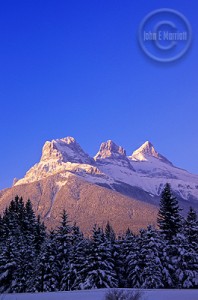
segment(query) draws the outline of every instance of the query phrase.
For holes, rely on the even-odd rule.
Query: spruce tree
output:
[[[60,283],[59,281],[60,289],[61,291],[65,291],[69,290],[70,283],[69,282],[69,276],[68,278],[70,265],[71,245],[72,247],[71,239],[71,235],[72,227],[69,225],[68,216],[65,210],[64,209],[61,218],[61,223],[59,227],[58,228],[56,236],[56,240],[58,247],[58,253],[57,258],[59,266],[59,275]]]
[[[124,261],[123,257],[122,253],[123,255],[121,244],[122,246],[122,242],[121,237],[118,241],[116,238],[116,235],[114,230],[108,220],[106,227],[105,228],[105,237],[107,240],[110,249],[114,267],[114,270],[116,275],[117,281],[118,279],[117,287],[123,287],[125,286],[124,273],[125,269],[123,261]]]
[[[147,230],[141,230],[139,235],[135,237],[132,244],[129,248],[129,253],[126,259],[126,271],[127,287],[132,288],[160,288],[164,287],[163,278],[163,267],[161,257],[161,252],[163,248],[163,244],[161,238],[156,230],[149,225]]]
[[[71,243],[72,243],[69,261],[69,268],[67,278],[68,276],[68,290],[72,290],[79,289],[84,277],[83,266],[85,262],[86,258],[86,249],[89,247],[88,242],[84,237],[78,226],[75,224],[72,229]]]
[[[136,236],[132,243],[128,245],[129,249],[127,254],[124,260],[124,265],[126,269],[125,272],[125,282],[126,287],[135,288],[141,288],[142,284],[143,284],[142,280],[142,276],[141,276],[144,265],[143,259],[141,255],[141,240],[140,236]]]
[[[142,283],[141,288],[162,288],[164,287],[163,280],[163,273],[162,275],[163,268],[160,254],[162,250],[163,246],[162,242],[156,230],[150,226],[148,226],[148,229],[141,232],[141,242],[140,253],[139,257],[143,260],[142,262],[143,267],[142,271],[141,276]]]
[[[118,250],[119,255],[116,258],[116,263],[119,280],[119,287],[123,288],[125,287],[130,287],[130,285],[128,286],[127,277],[128,279],[128,263],[129,263],[128,259],[129,255],[135,251],[137,244],[137,239],[130,229],[128,228],[125,235],[120,239],[119,238],[116,244],[119,246],[117,250]]]
[[[46,267],[47,261],[49,257],[46,254],[47,250],[47,239],[46,237],[45,243],[43,243],[39,252],[39,255],[37,252],[37,254],[34,265],[34,271],[32,275],[28,280],[27,286],[28,285],[27,291],[30,292],[43,292],[45,291],[46,277],[45,279],[46,273]]]
[[[34,242],[36,253],[38,256],[42,248],[43,243],[44,244],[46,237],[46,228],[44,224],[44,222],[41,222],[41,218],[40,215],[38,215],[35,226],[35,237]]]
[[[187,215],[187,217],[184,223],[184,233],[186,238],[187,238],[189,246],[190,245],[198,254],[198,220],[196,211],[195,211],[191,206]]]
[[[169,245],[169,266],[172,266],[173,272],[172,271],[173,287],[176,288],[198,288],[198,256],[197,254],[191,246],[188,241],[184,235],[185,234],[177,234],[175,238],[174,239],[174,243],[170,244]]]
[[[161,196],[159,213],[158,214],[158,219],[157,219],[161,234],[168,240],[172,240],[176,235],[176,234],[180,232],[182,228],[182,218],[180,214],[180,210],[177,198],[172,195],[171,189],[169,184],[167,183],[165,186]]]
[[[12,293],[15,289],[16,285],[16,281],[17,275],[16,277],[16,272],[18,265],[18,252],[16,240],[11,234],[8,238],[7,236],[6,242],[2,246],[1,244],[0,255],[0,293]]]
[[[108,240],[112,242],[114,242],[116,238],[115,232],[114,231],[112,227],[109,222],[108,220],[106,227],[105,228],[105,235]]]
[[[5,239],[5,226],[3,217],[0,215],[0,246],[1,248],[1,243],[3,243]]]
[[[84,267],[84,271],[86,276],[82,283],[80,287],[81,289],[104,288],[112,288],[118,286],[118,281],[115,270],[114,262],[110,245],[103,232],[101,229],[95,226],[93,230],[93,235],[90,246],[90,250],[85,263]]]
[[[54,231],[51,231],[48,239],[45,246],[43,256],[45,258],[44,267],[45,272],[44,277],[43,290],[46,291],[51,292],[60,290],[59,289],[59,267],[57,259],[58,253],[58,251],[56,241],[56,237]]]
[[[2,220],[3,229],[2,242],[0,246],[1,250],[0,267],[0,278],[3,279],[4,285],[6,289],[8,288],[9,292],[24,292],[28,290],[28,279],[32,276],[34,269],[35,265],[36,253],[35,241],[36,235],[36,224],[35,217],[30,200],[25,205],[22,198],[16,196],[14,200],[11,201],[9,208],[5,210]],[[9,281],[9,289],[7,283]]]

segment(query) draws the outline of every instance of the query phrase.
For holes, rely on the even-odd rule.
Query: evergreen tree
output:
[[[37,254],[34,265],[34,271],[32,275],[28,280],[28,286],[27,291],[30,292],[43,292],[45,291],[46,279],[46,265],[48,261],[49,258],[46,253],[47,253],[47,240],[46,238],[45,243],[42,244],[39,254]]]
[[[18,270],[18,266],[20,265],[20,261],[19,256],[20,258],[19,250],[20,242],[19,244],[20,234],[21,229],[19,225],[18,213],[19,197],[16,197],[14,201],[13,199],[10,204],[8,209],[5,210],[2,222],[3,222],[3,228],[4,228],[1,245],[0,262],[0,282],[1,292],[14,292],[17,288],[16,282]]]
[[[111,251],[111,255],[113,260],[114,268],[118,282],[118,286],[120,287],[124,287],[124,281],[123,276],[124,270],[123,261],[123,257],[121,258],[123,252],[121,251],[122,247],[121,246],[122,242],[121,239],[117,240],[116,241],[116,236],[115,232],[113,228],[108,221],[106,226],[105,229],[105,238],[106,238],[109,245],[109,247]]]
[[[35,226],[35,237],[34,241],[36,253],[38,256],[42,248],[43,243],[44,244],[46,237],[46,228],[43,221],[42,223],[41,220],[40,215],[38,215],[37,220]]]
[[[188,241],[184,235],[185,234],[177,234],[175,238],[174,239],[174,243],[170,244],[169,245],[169,265],[173,266],[173,271],[172,275],[173,283],[174,288],[198,288],[198,258],[197,254],[191,246]]]
[[[83,272],[87,275],[80,286],[81,289],[102,288],[112,288],[118,286],[118,281],[116,275],[112,253],[110,245],[101,229],[95,226],[93,230],[93,236],[91,241],[90,250],[87,257],[86,261],[83,267]]]
[[[196,218],[194,212],[191,208],[187,218],[184,228],[184,232],[179,233],[170,240],[165,243],[162,251],[163,269],[163,274],[167,276],[164,277],[164,284],[166,288],[194,288],[198,286],[198,255],[196,248],[197,243],[195,242],[196,238],[195,222]]]
[[[16,236],[17,238],[17,250],[18,262],[16,272],[16,285],[13,291],[16,292],[25,292],[27,289],[27,279],[32,275],[35,256],[35,249],[34,245],[35,235],[35,217],[30,200],[25,205],[22,198],[19,199],[15,198],[15,211],[13,216],[17,224],[16,226],[18,233]]]
[[[161,234],[168,240],[172,240],[176,235],[176,234],[180,232],[182,228],[182,218],[180,214],[180,210],[177,198],[172,195],[170,185],[167,183],[162,193],[160,203],[160,207],[158,215],[158,219],[157,219]]]
[[[1,243],[3,243],[5,239],[5,226],[4,221],[2,216],[0,214],[0,246],[1,248]]]
[[[108,220],[106,227],[105,228],[105,235],[108,240],[112,242],[114,242],[116,238],[115,232],[114,231],[112,227],[109,222]]]
[[[141,251],[139,256],[142,260],[141,263],[143,267],[141,275],[141,279],[142,283],[141,288],[162,288],[164,287],[163,280],[163,272],[162,274],[163,268],[162,263],[160,258],[160,254],[163,247],[162,241],[161,241],[159,236],[155,229],[154,229],[150,226],[149,225],[147,230],[141,231],[141,247],[140,251]]]
[[[3,255],[7,262],[8,263],[1,264],[0,271],[0,277],[3,276],[4,280],[10,280],[10,292],[25,292],[28,288],[27,283],[29,278],[31,277],[34,270],[34,263],[36,255],[35,247],[35,243],[36,225],[35,217],[30,200],[25,205],[22,198],[16,196],[14,200],[11,201],[9,208],[5,210],[4,215],[2,220],[4,229],[3,232],[2,251],[1,261],[3,261]],[[12,271],[12,277],[10,274]],[[10,252],[10,255],[7,253]],[[5,276],[7,273],[7,277]]]
[[[82,232],[81,232],[79,227],[76,224],[76,223],[72,226],[71,231],[71,242],[72,246],[74,246],[79,243],[79,242],[83,240],[84,237]]]
[[[5,243],[1,245],[0,254],[0,293],[12,293],[16,286],[16,271],[18,264],[18,254],[17,250],[16,239],[11,235],[7,238],[6,243]]]
[[[142,274],[143,266],[144,268],[143,260],[140,254],[141,254],[141,241],[140,236],[136,236],[134,240],[133,238],[133,245],[132,243],[130,247],[129,245],[128,255],[126,255],[124,262],[125,267],[126,269],[124,279],[125,277],[126,284],[125,282],[126,287],[135,288],[141,288],[142,284],[143,284],[141,274]]]
[[[9,214],[7,206],[3,214],[2,221],[2,237],[1,235],[2,241],[4,241],[5,242],[9,235],[10,230],[9,229]]]
[[[88,243],[88,242],[83,236],[83,235],[78,226],[75,224],[72,229],[72,234],[71,238],[72,244],[70,255],[69,264],[69,268],[67,278],[68,276],[68,290],[72,290],[79,289],[84,277],[83,270],[82,271],[86,258],[86,249],[89,248]]]
[[[31,233],[31,235],[35,235],[36,227],[36,219],[35,214],[33,210],[31,200],[30,202],[29,198],[25,205],[25,209],[24,222],[23,221],[24,225],[23,224],[24,228],[24,232],[28,232],[29,236]]]
[[[65,210],[64,210],[62,215],[61,218],[61,224],[58,228],[56,238],[57,243],[58,247],[58,254],[57,258],[59,266],[60,289],[61,291],[65,291],[69,290],[70,286],[69,280],[70,259],[72,242],[71,241],[71,235],[72,227],[69,225],[68,216]]]
[[[28,243],[27,239],[25,239],[24,235],[20,235],[17,239],[16,243],[17,247],[17,254],[15,254],[17,258],[17,264],[15,272],[15,285],[12,290],[12,292],[18,293],[22,293],[26,292],[27,288],[27,280],[32,274],[33,270],[34,250],[32,246],[32,244]]]
[[[117,243],[116,244],[118,245],[117,250],[118,254],[116,258],[115,256],[117,270],[119,281],[119,287],[123,288],[126,287],[131,287],[129,286],[128,285],[127,279],[128,277],[128,258],[129,254],[133,253],[136,249],[137,244],[137,239],[134,235],[129,228],[128,228],[125,235],[122,238],[118,239]]]
[[[162,272],[163,268],[160,257],[160,252],[162,248],[161,240],[156,231],[150,225],[147,230],[140,230],[140,236],[137,236],[126,259],[127,265],[127,272],[126,276],[128,284],[128,287],[133,288],[161,288],[164,286],[163,283]]]
[[[112,246],[113,248],[113,252],[112,250],[113,256],[112,254],[114,261],[114,268],[118,282],[118,286],[116,287],[122,288],[126,287],[126,267],[124,258],[125,256],[123,244],[123,239],[119,238],[118,240],[116,239],[113,244]]]
[[[56,237],[54,231],[51,231],[48,239],[47,240],[46,245],[44,248],[44,252],[42,256],[44,268],[43,285],[43,291],[53,292],[54,291],[58,291],[59,289],[59,268],[57,259],[58,253],[58,251],[56,241]]]
[[[198,220],[196,211],[191,207],[190,208],[187,217],[184,223],[184,232],[186,239],[187,237],[188,243],[191,247],[192,248],[198,253]]]

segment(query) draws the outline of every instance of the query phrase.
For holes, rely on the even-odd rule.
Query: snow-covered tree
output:
[[[36,227],[37,223],[36,222],[35,217],[30,200],[25,205],[22,198],[16,196],[14,200],[11,201],[9,208],[5,210],[2,220],[3,226],[3,234],[1,246],[1,262],[3,261],[3,257],[8,262],[1,264],[0,271],[0,276],[2,275],[8,282],[10,279],[10,292],[25,292],[28,288],[28,279],[32,276],[34,269],[34,265],[36,257],[35,245]],[[12,276],[10,275],[12,272]]]
[[[119,280],[119,287],[124,288],[124,287],[128,287],[128,281],[127,283],[128,275],[128,257],[136,248],[136,242],[137,242],[136,238],[132,232],[130,231],[132,230],[127,229],[126,234],[122,237],[120,238],[116,241],[117,251],[118,255],[116,256],[115,257],[115,262]]]
[[[174,288],[198,288],[198,257],[197,252],[193,249],[184,235],[185,234],[177,234],[172,244],[169,245],[170,251],[169,249],[170,262],[174,269],[174,271],[172,275],[174,286]]]
[[[18,264],[18,256],[16,240],[12,235],[10,235],[4,244],[1,244],[0,253],[0,293],[11,293],[15,287],[16,285],[16,271]]]
[[[58,253],[58,251],[56,241],[56,237],[54,231],[52,231],[47,241],[45,249],[45,260],[46,258],[45,266],[44,285],[44,291],[58,291],[59,289],[59,267],[57,259]]]
[[[84,274],[87,274],[80,286],[81,289],[104,288],[110,288],[118,286],[118,282],[114,266],[114,262],[110,245],[108,241],[105,237],[105,235],[101,229],[95,226],[93,230],[93,235],[92,239],[90,243],[90,248],[87,254],[87,258],[83,267]]]
[[[80,289],[80,285],[81,285],[86,275],[83,268],[84,264],[85,264],[86,258],[87,249],[89,249],[89,240],[85,239],[78,226],[75,224],[72,229],[72,236],[71,238],[72,244],[69,261],[69,268],[67,278],[68,276],[68,288],[69,290],[73,290]]]
[[[187,217],[184,223],[184,231],[185,237],[186,237],[191,248],[193,248],[198,254],[198,220],[196,211],[191,207],[190,208]]]
[[[56,240],[58,248],[58,254],[57,259],[59,267],[60,289],[61,291],[65,291],[69,290],[70,286],[69,280],[70,282],[69,275],[70,262],[71,246],[72,246],[71,239],[71,235],[72,227],[69,225],[68,216],[65,210],[64,210],[61,217],[61,223],[56,233]]]
[[[164,286],[163,281],[163,277],[162,272],[163,268],[160,254],[163,247],[162,241],[161,240],[157,232],[152,226],[148,226],[147,230],[141,232],[141,249],[140,258],[143,258],[144,267],[143,268],[141,276],[142,277],[142,281],[143,283],[141,287],[144,288],[163,288]]]
[[[159,213],[158,214],[158,223],[160,230],[161,234],[168,240],[169,240],[173,239],[176,235],[176,234],[180,232],[182,228],[182,218],[180,214],[180,210],[177,198],[172,195],[171,189],[169,184],[167,183],[165,186],[161,196]]]
[[[46,237],[46,228],[43,221],[42,223],[41,220],[40,215],[38,215],[35,228],[35,237],[34,242],[36,253],[36,255],[40,255],[39,254],[42,248],[43,243],[44,244]]]
[[[127,262],[128,266],[127,271],[128,287],[135,288],[163,288],[163,279],[162,272],[163,268],[160,257],[160,252],[162,248],[162,244],[159,236],[156,230],[149,226],[147,230],[141,230],[140,235],[136,239],[136,243],[133,243],[133,247],[130,252],[127,258]]]

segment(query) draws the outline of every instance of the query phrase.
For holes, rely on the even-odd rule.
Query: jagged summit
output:
[[[112,141],[113,140],[107,140],[109,141],[105,142],[102,143],[98,152],[94,158],[97,164],[111,164],[116,165],[120,167],[126,167],[130,169],[133,169],[130,163],[130,161],[126,155],[126,151],[123,147],[119,146]]]
[[[100,147],[99,151],[96,155],[95,157],[96,161],[98,159],[113,158],[126,157],[126,153],[125,149],[120,146],[116,145],[112,140],[108,140],[107,142],[103,142]]]
[[[150,157],[153,157],[171,165],[173,164],[167,159],[155,150],[154,146],[153,145],[150,141],[146,141],[143,145],[133,152],[131,156],[129,157],[133,160],[138,161],[145,161],[149,160]]]
[[[89,155],[84,152],[80,146],[73,137],[66,137],[64,138],[45,142],[42,152],[41,162],[47,161],[51,160],[49,159],[60,161],[58,162],[63,162],[80,163],[89,164],[93,162],[93,159],[89,157]]]
[[[139,160],[145,160],[145,156],[152,156],[156,158],[159,158],[159,154],[155,149],[151,142],[150,141],[146,141],[143,145],[133,152],[132,156],[133,158],[137,158]]]

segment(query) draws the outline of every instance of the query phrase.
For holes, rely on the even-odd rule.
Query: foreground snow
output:
[[[105,300],[105,295],[108,290],[106,289],[101,289],[99,290],[94,290],[78,291],[66,292],[46,293],[24,294],[17,294],[1,295],[0,299],[5,300],[42,300]],[[198,299],[198,290],[143,290],[142,300],[194,300]]]

